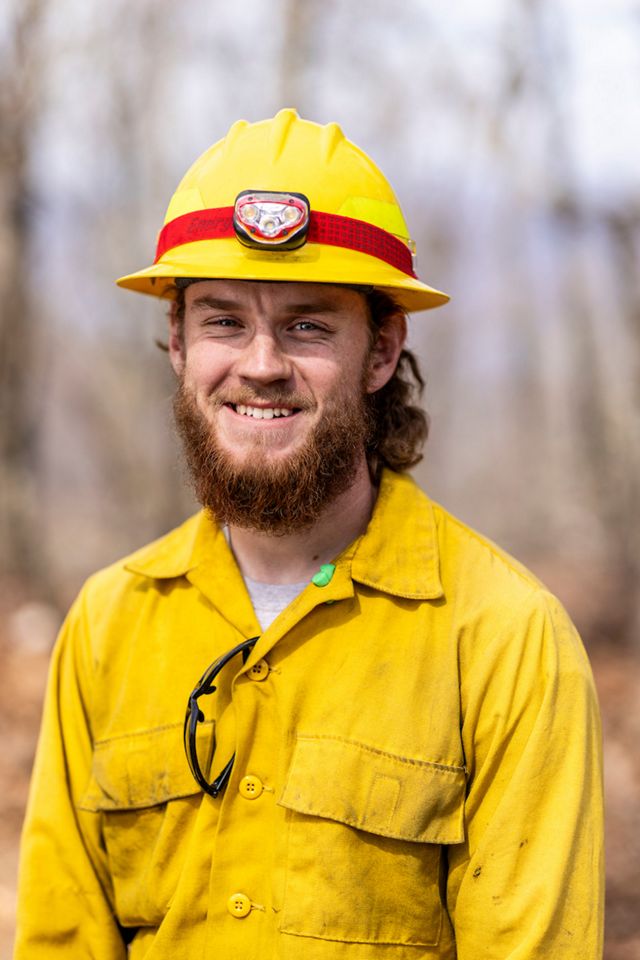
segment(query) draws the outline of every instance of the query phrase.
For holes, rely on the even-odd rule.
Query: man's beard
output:
[[[352,485],[372,431],[366,392],[362,384],[349,395],[334,399],[299,449],[281,459],[269,458],[268,438],[257,436],[254,450],[239,464],[218,443],[215,428],[199,408],[193,394],[181,379],[174,400],[174,414],[196,496],[200,503],[211,511],[219,522],[280,536],[311,527],[319,518],[328,505]],[[234,397],[232,403],[268,402],[274,406],[303,408],[299,416],[305,416],[305,400],[281,393],[259,397],[252,393]],[[209,401],[213,410],[228,400],[213,396]]]

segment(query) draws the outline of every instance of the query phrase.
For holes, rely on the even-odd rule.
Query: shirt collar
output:
[[[385,470],[382,475],[379,493],[370,522],[363,536],[356,542],[351,563],[351,577],[358,582],[398,597],[423,600],[436,599],[443,595],[439,566],[439,546],[433,504],[409,475]]]
[[[410,476],[384,470],[373,514],[364,534],[347,549],[338,561],[350,565],[350,576],[357,582],[399,597],[422,600],[440,598],[443,594],[439,570],[439,555],[437,529],[433,505]],[[136,552],[125,561],[125,569],[147,577],[162,579],[180,577],[205,564],[224,569],[233,558],[222,531],[208,512],[202,510],[171,533]]]
[[[211,515],[206,510],[202,510],[167,535],[140,549],[125,560],[125,568],[130,571],[150,578],[167,579],[185,575],[206,561],[224,562],[230,558],[230,551],[223,533]]]

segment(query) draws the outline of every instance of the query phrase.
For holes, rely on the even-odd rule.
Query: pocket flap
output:
[[[200,788],[192,776],[185,753],[182,723],[102,741],[95,744],[91,776],[87,789],[78,804],[79,808],[94,812],[100,811],[138,809],[152,806],[200,792]],[[199,725],[198,738],[202,748],[198,755],[209,760],[213,744],[213,722]]]
[[[435,844],[453,844],[464,841],[463,815],[466,781],[464,768],[420,760],[407,759],[356,742],[338,738],[302,736],[297,739],[292,763],[279,805],[300,813],[330,819],[385,837]]]

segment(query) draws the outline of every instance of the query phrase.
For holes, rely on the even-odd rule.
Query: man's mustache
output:
[[[229,404],[236,406],[240,405],[249,406],[268,404],[277,407],[301,410],[312,410],[316,405],[310,398],[298,393],[275,388],[267,388],[259,391],[246,387],[235,390],[231,391],[217,391],[209,396],[208,401],[211,406],[219,407]]]

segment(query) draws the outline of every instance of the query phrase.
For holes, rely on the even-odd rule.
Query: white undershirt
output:
[[[302,591],[307,585],[307,581],[290,584],[273,584],[256,581],[243,574],[243,578],[249,594],[258,621],[263,631],[267,629],[276,618]],[[233,551],[229,527],[226,524],[222,529],[226,540]]]
[[[252,602],[255,613],[262,630],[266,630],[276,618],[302,591],[307,585],[307,581],[290,584],[274,584],[259,582],[244,575],[244,580]]]

